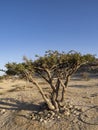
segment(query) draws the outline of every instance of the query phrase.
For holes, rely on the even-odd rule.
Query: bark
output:
[[[51,100],[48,100],[50,99],[46,97],[42,89],[36,81],[34,81],[31,75],[32,74],[26,73],[25,73],[29,81],[33,83],[38,89],[42,96],[44,100],[48,106],[50,110],[55,110],[55,108],[53,104],[52,105]]]
[[[70,75],[67,75],[66,78],[66,80],[64,84],[67,89],[68,85],[68,84],[70,80]]]
[[[60,81],[62,88],[61,98],[61,102],[65,101],[64,100],[65,92],[65,86],[63,82],[62,81],[61,79]]]
[[[59,107],[58,103],[56,99],[56,92],[53,91],[51,99],[53,106],[54,104],[55,110],[53,110],[58,112],[59,111]]]

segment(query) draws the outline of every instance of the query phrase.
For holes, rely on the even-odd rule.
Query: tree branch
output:
[[[55,108],[52,104],[50,100],[46,97],[42,89],[35,80],[34,81],[30,73],[29,72],[25,72],[26,75],[30,82],[32,82],[38,89],[42,96],[44,100],[48,105],[49,109],[54,110]]]

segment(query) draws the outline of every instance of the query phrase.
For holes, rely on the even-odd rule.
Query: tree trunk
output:
[[[51,97],[47,97],[44,92],[43,90],[37,82],[35,81],[30,73],[26,73],[26,75],[29,81],[33,83],[38,89],[40,93],[42,96],[42,97],[50,110],[57,112],[61,112],[60,111],[63,106],[62,103],[64,100],[65,86],[61,79],[58,78],[56,84],[55,85],[51,82],[50,81],[50,86],[52,86],[51,89],[52,87]]]
[[[37,87],[43,98],[45,102],[48,106],[49,109],[51,110],[55,110],[55,108],[50,99],[49,101],[49,98],[47,98],[42,89],[39,85],[34,79],[33,81],[32,75],[27,72],[26,73],[25,72],[26,76],[30,82],[31,82]]]
[[[64,83],[65,86],[67,89],[70,78],[70,75],[66,76],[66,81]]]

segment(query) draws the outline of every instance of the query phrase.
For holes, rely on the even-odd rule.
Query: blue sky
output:
[[[75,50],[80,52],[84,54],[85,53],[97,54],[98,57],[98,0],[0,0],[0,59],[0,68],[4,68],[3,67],[5,63],[14,61],[17,62],[22,62],[22,58],[25,54],[28,58],[34,58],[35,54],[43,55],[46,50],[53,50],[66,51]]]

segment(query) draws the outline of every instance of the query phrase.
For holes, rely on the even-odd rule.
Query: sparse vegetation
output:
[[[80,75],[82,75],[83,79],[87,81],[90,80],[89,73],[88,72],[84,72]]]

